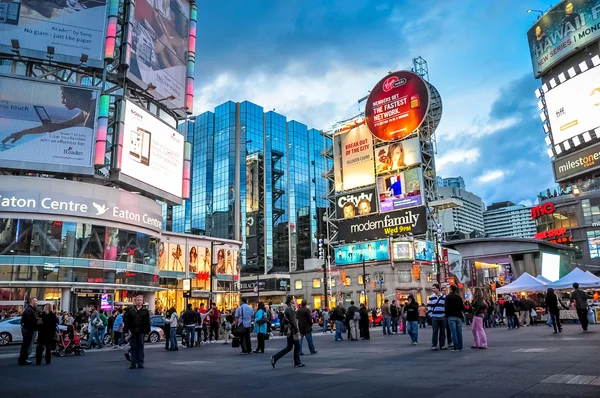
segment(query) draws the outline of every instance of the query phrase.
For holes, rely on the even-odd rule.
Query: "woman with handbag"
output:
[[[286,309],[284,313],[284,319],[283,319],[287,326],[287,346],[276,354],[271,357],[271,364],[274,369],[277,361],[294,349],[294,367],[298,368],[306,366],[300,362],[300,356],[299,354],[300,350],[299,343],[301,336],[296,317],[296,302],[295,297],[289,295],[286,299]]]
[[[258,343],[257,347],[254,353],[264,353],[265,343],[265,337],[267,334],[267,313],[263,302],[259,302],[257,311],[255,315],[254,331],[257,335],[257,339]]]

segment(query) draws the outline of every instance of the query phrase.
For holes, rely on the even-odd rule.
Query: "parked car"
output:
[[[11,343],[22,343],[21,322],[21,316],[17,317],[9,318],[0,321],[0,346],[5,346]]]
[[[162,328],[151,325],[151,331],[146,337],[146,342],[156,343],[163,339],[164,339],[164,332]],[[81,330],[80,335],[82,340],[88,341],[89,339],[88,324],[83,324]],[[104,345],[110,345],[112,342],[112,333],[107,333],[104,335],[103,342]]]

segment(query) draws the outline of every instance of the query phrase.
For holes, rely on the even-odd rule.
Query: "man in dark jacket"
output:
[[[457,293],[457,285],[451,285],[450,287],[451,293],[446,296],[445,305],[445,315],[451,330],[451,336],[453,344],[451,351],[462,351],[463,347],[462,328],[462,324],[463,314],[466,310],[462,298]]]
[[[299,346],[299,355],[303,355],[303,341],[305,337],[307,341],[311,355],[317,353],[314,346],[312,336],[312,324],[313,324],[310,310],[307,306],[307,301],[302,299],[302,307],[297,310],[296,317],[297,317],[299,330],[302,337],[301,338]]]
[[[196,324],[199,320],[198,317],[199,315],[192,309],[192,304],[188,304],[186,310],[183,314],[181,318],[183,324],[185,328],[187,336],[187,348],[193,348],[195,344]]]
[[[399,322],[400,315],[398,305],[397,307],[396,300],[392,300],[392,302],[390,306],[391,317],[391,321],[392,333],[394,334],[398,334]]]
[[[20,354],[18,360],[18,364],[21,366],[27,366],[33,364],[27,359],[37,325],[37,315],[36,311],[37,305],[37,298],[30,298],[27,306],[21,316],[21,326],[23,341],[20,350]]]
[[[358,340],[359,332],[359,324],[360,316],[359,309],[355,305],[354,301],[350,301],[350,306],[347,311],[346,316],[347,324],[349,325],[349,329],[350,339],[354,341]]]
[[[294,351],[294,367],[298,368],[306,366],[300,361],[299,351],[300,351],[299,345],[300,335],[297,318],[296,317],[296,302],[295,297],[289,295],[286,299],[286,308],[283,317],[289,329],[287,336],[287,346],[272,357],[271,358],[271,364],[274,369],[276,362],[293,349]]]
[[[135,306],[129,309],[125,315],[124,324],[125,331],[131,333],[129,341],[130,347],[130,354],[131,358],[130,365],[130,369],[136,369],[136,364],[139,369],[144,368],[144,346],[145,336],[150,333],[150,315],[148,310],[143,307],[144,297],[141,293],[135,296]]]

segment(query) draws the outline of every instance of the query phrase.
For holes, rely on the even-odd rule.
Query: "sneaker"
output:
[[[436,346],[432,346],[431,349],[433,351],[437,351],[438,349],[438,347]]]
[[[144,367],[144,365],[140,363],[136,366],[140,369],[143,369]]]
[[[272,356],[270,360],[272,367],[275,368],[275,364],[276,362],[274,357]]]
[[[461,351],[453,348],[452,348],[448,351],[452,352],[456,352]]]
[[[300,364],[293,366],[296,368],[306,367],[305,366],[305,364],[301,363]]]
[[[448,350],[448,347],[445,346],[440,349],[442,350]]]
[[[213,340],[209,343],[214,344],[217,342],[214,340]]]
[[[226,345],[229,343],[227,342],[223,342],[222,345]]]

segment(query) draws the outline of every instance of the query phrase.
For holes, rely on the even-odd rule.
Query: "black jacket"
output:
[[[419,321],[418,304],[415,302],[413,302],[410,304],[405,305],[404,309],[406,317],[406,321],[409,322],[414,322]]]
[[[398,307],[395,305],[391,305],[390,308],[391,316],[394,317],[398,317],[399,315]]]
[[[345,309],[342,307],[336,307],[334,310],[332,315],[331,318],[332,321],[344,321],[345,319]]]
[[[287,322],[287,326],[291,328],[292,335],[293,334],[295,334],[299,332],[298,323],[296,316],[296,312],[291,306],[287,306],[284,313],[284,318]]]
[[[504,305],[504,309],[506,316],[514,316],[517,310],[516,309],[515,303],[512,301],[505,301]]]
[[[360,319],[359,324],[361,327],[365,327],[368,328],[369,326],[369,315],[367,310],[366,307],[362,307],[359,311],[360,315]]]
[[[353,320],[354,320],[354,314],[360,310],[355,306],[353,305],[349,307],[346,313],[346,320],[350,321]]]
[[[37,326],[37,317],[36,310],[32,306],[28,305],[25,309],[22,314],[21,321],[21,327],[26,330],[32,332],[36,330]]]
[[[181,317],[184,326],[190,325],[194,325],[196,324],[198,320],[198,316],[196,312],[191,309],[189,309],[185,311]]]
[[[43,312],[41,316],[42,322],[39,326],[38,333],[38,340],[44,344],[49,344],[53,342],[55,338],[58,321],[57,317],[53,312],[47,313]]]
[[[312,318],[310,309],[306,307],[301,307],[296,312],[296,316],[298,321],[298,325],[300,333],[304,335],[308,333],[312,332]]]
[[[451,293],[446,296],[445,303],[445,317],[455,317],[463,320],[463,314],[466,310],[463,302],[461,297],[455,293]]]
[[[144,307],[138,310],[135,306],[128,309],[125,315],[124,320],[124,329],[134,334],[149,334],[151,329],[150,324],[150,315],[148,310]]]

